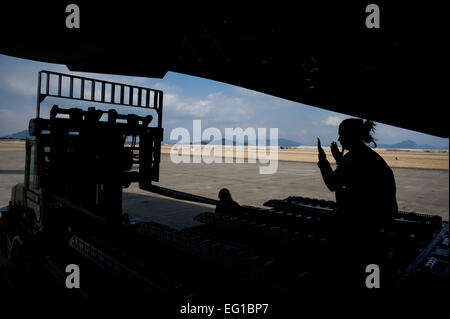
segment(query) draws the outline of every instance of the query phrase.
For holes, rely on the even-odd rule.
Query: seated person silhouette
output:
[[[352,276],[356,276],[354,284],[361,285],[361,272],[364,273],[363,267],[356,269],[352,266],[360,267],[369,263],[377,263],[383,254],[379,238],[380,230],[388,228],[394,217],[394,213],[397,212],[396,187],[393,172],[381,156],[366,144],[372,143],[376,146],[374,138],[371,134],[374,130],[374,123],[370,121],[364,121],[360,119],[345,119],[339,126],[339,141],[342,146],[342,151],[339,150],[337,144],[333,141],[331,145],[331,152],[336,161],[337,168],[333,170],[318,138],[318,164],[324,181],[329,190],[336,193],[338,220],[334,227],[334,234],[338,248],[336,252],[341,260],[347,260],[346,265],[342,265]],[[348,151],[344,156],[344,150]]]
[[[229,190],[225,188],[222,188],[219,192],[218,196],[220,201],[219,202],[216,207],[215,212],[215,213],[220,214],[224,214],[240,216],[241,214],[241,208],[239,204],[233,200],[231,194]]]

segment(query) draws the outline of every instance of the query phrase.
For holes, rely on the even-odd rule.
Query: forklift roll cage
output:
[[[17,186],[15,199],[23,198],[22,202],[32,206],[34,213],[35,226],[42,231],[41,213],[48,204],[58,202],[77,211],[89,212],[107,219],[111,216],[118,219],[121,214],[122,198],[122,187],[127,187],[133,182],[138,182],[141,189],[149,189],[153,181],[159,181],[160,150],[163,133],[162,124],[163,92],[158,90],[48,71],[39,71],[38,80],[36,117],[29,122],[29,134],[34,137],[26,142],[26,162],[24,186]],[[80,108],[64,108],[54,105],[50,112],[49,118],[41,118],[41,103],[48,97],[89,102],[87,111]],[[140,116],[133,114],[119,114],[116,109],[104,110],[96,109],[93,105],[107,104],[155,110],[158,118],[156,126],[149,126],[153,119],[152,115]],[[126,143],[128,137],[132,137],[131,145]]]
[[[141,108],[148,109],[154,109],[158,115],[158,128],[162,128],[163,96],[163,92],[159,90],[113,82],[72,75],[64,74],[51,71],[41,70],[38,77],[36,118],[40,118],[40,106],[46,97],[52,97],[106,104]],[[68,88],[64,86],[64,79],[68,79],[69,83]],[[76,89],[76,83],[79,83],[79,90]],[[100,93],[95,89],[100,87]],[[90,86],[89,90],[86,89]]]

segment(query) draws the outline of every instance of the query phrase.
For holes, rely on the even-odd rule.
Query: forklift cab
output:
[[[105,222],[119,223],[123,222],[122,207],[122,190],[133,182],[138,182],[140,188],[150,187],[152,181],[159,181],[160,150],[163,132],[162,125],[162,91],[81,77],[47,71],[40,71],[38,81],[38,98],[36,118],[30,120],[29,127],[30,138],[26,142],[26,153],[24,182],[15,186],[12,190],[10,206],[12,210],[19,212],[20,223],[27,229],[27,233],[38,234],[61,226],[60,216],[76,213]],[[60,106],[56,104],[52,107],[48,118],[40,118],[40,104],[48,97],[89,103],[87,109]],[[152,115],[121,114],[115,109],[104,110],[96,108],[93,104],[112,104],[118,106],[151,110],[157,114],[157,122],[154,124]],[[64,212],[59,214],[61,208]]]
[[[39,140],[32,138],[26,140],[25,146],[26,150],[25,157],[25,167],[24,182],[16,185],[12,188],[11,200],[9,206],[10,210],[21,211],[22,213],[22,226],[27,227],[29,232],[35,234],[39,232],[43,232],[44,228],[43,224],[44,222],[43,214],[45,209],[44,204],[46,201],[44,192],[42,190],[40,183],[40,176],[41,166],[39,162],[40,154],[49,148],[45,144],[43,139]]]

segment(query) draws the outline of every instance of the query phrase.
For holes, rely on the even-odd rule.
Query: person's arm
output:
[[[338,147],[336,142],[334,140],[331,144],[331,150],[332,154],[335,159],[337,166],[342,165],[344,156],[344,151],[343,147],[341,152]]]
[[[340,176],[342,168],[341,167],[341,161],[338,165],[337,170],[333,171],[324,151],[321,146],[320,139],[318,139],[318,148],[319,156],[318,167],[320,168],[323,180],[330,191],[335,191],[340,188],[342,184]]]
[[[322,175],[322,177],[326,185],[330,191],[335,191],[341,187],[342,185],[340,177],[340,173],[341,169],[338,165],[337,170],[333,171],[330,164],[327,159],[326,161],[319,161],[318,164],[319,167]]]

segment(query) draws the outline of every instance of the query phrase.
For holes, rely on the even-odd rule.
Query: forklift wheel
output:
[[[3,256],[7,257],[8,254],[7,249],[7,236],[4,225],[2,220],[0,218],[0,252]]]
[[[14,237],[9,254],[9,259],[12,264],[19,264],[21,261],[21,257],[23,254],[22,249],[23,251],[23,241],[21,237],[19,236],[15,236],[17,237]]]
[[[32,243],[24,238],[20,236],[15,236],[12,242],[11,248],[9,256],[9,259],[12,264],[22,264],[27,262],[31,260],[33,256],[31,245]]]

